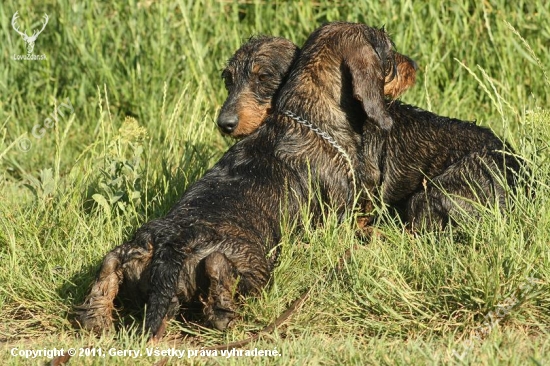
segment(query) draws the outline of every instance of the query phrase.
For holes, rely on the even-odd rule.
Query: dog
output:
[[[313,225],[321,224],[325,213],[330,209],[342,218],[352,210],[356,185],[353,172],[358,164],[357,159],[362,149],[362,135],[365,123],[372,123],[386,129],[392,126],[391,117],[381,107],[385,81],[394,78],[396,58],[400,57],[385,31],[359,24],[338,22],[324,25],[310,35],[273,105],[273,111],[257,130],[231,147],[219,161],[188,189],[166,216],[146,223],[136,233],[132,239],[111,251],[104,259],[97,278],[79,311],[78,321],[84,328],[99,332],[112,327],[113,302],[121,285],[146,301],[145,331],[154,341],[161,337],[167,320],[179,312],[180,306],[201,305],[208,324],[219,330],[225,329],[237,315],[236,295],[256,294],[267,284],[278,257],[283,215],[300,226],[301,206],[308,204]],[[379,83],[374,85],[364,77],[374,69]],[[377,87],[379,99],[373,101],[370,96]],[[315,126],[307,123],[306,119],[315,121]]]
[[[364,194],[360,202],[362,217],[357,218],[359,226],[364,232],[369,232],[368,226],[373,222],[373,198],[396,209],[411,228],[424,226],[429,230],[443,229],[448,223],[455,223],[459,214],[476,215],[476,203],[486,204],[498,202],[499,206],[504,207],[509,187],[512,191],[517,187],[519,174],[526,169],[523,160],[514,155],[514,151],[507,143],[502,141],[489,129],[477,126],[471,122],[445,117],[396,101],[386,100],[383,108],[391,117],[395,125],[389,132],[367,123],[363,135],[363,149],[360,160]],[[239,115],[231,108],[243,98],[242,90],[252,83],[247,72],[235,73],[236,68],[231,61],[222,76],[232,80],[228,87],[229,96],[222,108],[217,123],[223,133],[230,135],[240,122]],[[414,81],[415,64],[411,62],[400,62],[396,56],[397,77],[385,84],[383,95],[396,98],[413,84],[401,82],[400,78]],[[277,45],[271,45],[270,52],[279,56],[270,60],[263,58],[263,65],[276,64],[288,65],[292,59],[288,57],[286,62],[279,57],[295,53],[298,49],[296,45],[293,52],[286,43],[284,53],[276,49]],[[265,81],[263,99],[268,100],[268,90],[274,98],[280,85],[270,81],[284,80],[286,74],[280,73],[274,80]],[[253,123],[247,123],[247,130],[252,131],[262,123],[265,111]],[[226,119],[232,120],[232,131],[224,128]],[[232,88],[233,83],[241,88]],[[377,79],[374,72],[370,76]],[[249,114],[241,111],[242,116]]]

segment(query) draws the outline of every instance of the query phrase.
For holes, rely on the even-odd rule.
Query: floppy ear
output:
[[[362,102],[363,108],[367,115],[378,124],[379,127],[385,130],[389,130],[393,126],[393,121],[386,109],[384,98],[384,86],[385,80],[382,62],[374,50],[371,45],[365,45],[355,50],[345,57],[345,61],[348,67],[352,77],[353,97]]]

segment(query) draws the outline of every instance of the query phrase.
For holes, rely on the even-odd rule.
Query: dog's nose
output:
[[[221,131],[226,134],[231,134],[236,128],[238,124],[238,118],[236,115],[232,114],[222,114],[218,117],[217,122],[217,124]]]

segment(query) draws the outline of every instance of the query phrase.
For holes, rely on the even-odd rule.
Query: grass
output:
[[[264,33],[287,37],[300,45],[322,21],[345,20],[386,26],[399,50],[420,64],[416,87],[402,97],[403,101],[446,115],[477,121],[505,138],[531,163],[535,200],[517,194],[504,217],[494,207],[483,212],[481,220],[466,223],[448,232],[408,236],[400,224],[383,214],[378,225],[385,238],[375,238],[357,249],[350,223],[338,226],[331,219],[325,228],[297,233],[287,227],[281,261],[270,286],[259,297],[246,299],[240,322],[223,334],[194,325],[171,322],[167,339],[158,348],[192,349],[241,339],[273,321],[304,289],[311,289],[311,296],[283,328],[244,349],[278,349],[280,357],[172,358],[170,364],[328,364],[480,364],[541,365],[550,363],[550,176],[548,143],[550,139],[549,82],[550,11],[543,0],[508,2],[418,2],[296,1],[208,1],[81,3],[47,0],[38,5],[21,0],[0,5],[2,41],[0,48],[0,237],[0,362],[5,365],[32,364],[47,358],[27,359],[10,355],[12,348],[36,350],[92,346],[106,350],[138,348],[144,353],[147,347],[134,328],[97,338],[71,327],[72,307],[82,301],[104,253],[130,236],[143,222],[163,215],[193,181],[199,178],[233,142],[218,135],[214,121],[225,94],[220,74],[226,60],[249,35]],[[43,13],[50,15],[49,23],[37,39],[34,53],[48,56],[45,61],[13,61],[12,55],[26,54],[25,42],[11,27],[11,16],[18,10],[21,29],[38,28]],[[70,364],[149,365],[163,357],[75,357]],[[354,248],[343,270],[337,273],[328,270],[348,248]],[[48,120],[68,98],[75,110]],[[176,345],[167,340],[183,332],[194,335]],[[486,329],[482,341],[474,338]]]

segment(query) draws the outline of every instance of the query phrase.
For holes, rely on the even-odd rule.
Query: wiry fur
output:
[[[396,101],[387,104],[387,110],[394,122],[393,129],[387,132],[366,126],[363,135],[364,154],[361,160],[365,163],[364,176],[372,178],[374,196],[378,196],[383,202],[398,207],[411,225],[426,225],[428,229],[444,228],[461,211],[467,214],[476,214],[475,202],[482,204],[497,203],[503,209],[506,205],[507,187],[515,189],[522,164],[520,160],[514,156],[512,149],[490,130],[462,120],[439,116],[433,113]]]

